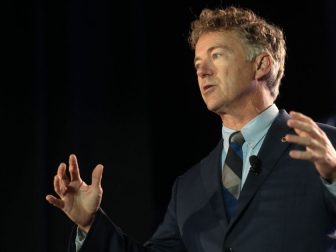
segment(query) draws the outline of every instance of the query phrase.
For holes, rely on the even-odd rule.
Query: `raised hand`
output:
[[[289,154],[292,158],[306,160],[313,162],[317,170],[322,177],[330,181],[336,181],[336,151],[326,134],[319,127],[310,117],[306,116],[301,113],[295,112],[289,112],[292,118],[288,120],[288,126],[294,129],[297,135],[292,135],[290,134],[286,135],[286,141],[302,145],[306,147],[305,151],[292,150]]]
[[[81,178],[77,160],[75,155],[69,155],[69,166],[70,180],[66,173],[66,163],[61,163],[58,168],[57,173],[54,178],[54,189],[59,197],[58,199],[52,195],[46,195],[46,201],[62,210],[72,221],[78,225],[81,230],[88,232],[95,214],[99,208],[102,198],[103,191],[101,185],[103,166],[99,164],[95,168],[92,173],[92,178],[91,185],[87,185]]]

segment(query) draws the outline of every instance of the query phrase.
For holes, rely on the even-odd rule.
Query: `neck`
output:
[[[262,108],[255,107],[245,108],[240,110],[235,113],[225,114],[220,115],[222,120],[223,125],[228,128],[235,130],[240,130],[249,122],[254,118],[271,106],[273,104],[269,104],[269,105]]]
[[[274,100],[266,89],[260,89],[251,96],[244,100],[240,101],[239,105],[235,104],[224,110],[219,114],[222,120],[224,126],[236,130],[240,130],[250,121],[268,108],[274,103]]]
[[[228,103],[226,107],[221,109],[217,114],[221,117],[224,126],[234,130],[240,130],[250,121],[268,108],[274,103],[274,99],[271,95],[269,91],[265,86],[265,84],[259,82],[254,86],[256,87],[252,92],[245,96],[243,96],[231,103]]]

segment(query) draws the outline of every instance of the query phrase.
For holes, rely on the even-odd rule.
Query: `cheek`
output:
[[[246,82],[250,80],[250,72],[248,68],[241,67],[237,67],[231,70],[233,71],[227,76],[231,79],[230,80],[237,83],[237,85],[246,83]]]
[[[216,64],[215,71],[214,71],[217,76],[224,79],[230,78],[233,73],[234,75],[236,69],[235,64],[234,62],[230,63],[231,62],[222,62],[218,64]]]
[[[235,80],[233,73],[232,75],[232,70],[228,69],[230,68],[226,68],[221,70],[217,76],[220,80],[221,84],[222,82],[221,86],[225,87],[223,88],[231,86],[233,81],[234,81],[234,78]]]

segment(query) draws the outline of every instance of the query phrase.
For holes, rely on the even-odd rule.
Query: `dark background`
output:
[[[53,193],[52,180],[60,161],[66,161],[70,153],[75,153],[78,157],[83,178],[89,183],[92,170],[97,163],[103,163],[105,167],[103,181],[104,194],[102,207],[125,232],[143,243],[155,229],[162,217],[169,199],[171,186],[175,178],[203,157],[215,146],[221,135],[221,124],[218,118],[207,110],[201,99],[193,68],[193,54],[187,43],[190,23],[203,7],[234,5],[251,8],[258,14],[283,28],[287,39],[288,54],[285,75],[277,103],[279,107],[303,112],[322,122],[336,111],[336,62],[336,6],[334,0],[307,1],[219,1],[184,0],[157,1],[135,0],[131,1],[83,0],[49,1],[45,0],[19,1],[12,0],[5,3],[2,37],[4,44],[1,92],[2,146],[2,180],[1,184],[2,234],[1,251],[65,251],[72,224],[61,211],[46,203],[45,194]]]

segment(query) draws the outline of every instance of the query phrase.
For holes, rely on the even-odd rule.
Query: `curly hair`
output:
[[[229,7],[225,9],[214,9],[216,10],[204,9],[200,14],[198,19],[194,20],[191,24],[191,32],[189,38],[189,42],[192,49],[195,49],[196,43],[202,35],[209,32],[232,31],[237,32],[246,48],[246,54],[247,60],[252,62],[260,53],[267,52],[272,56],[273,64],[271,71],[265,78],[266,83],[269,90],[274,99],[278,96],[280,83],[284,73],[284,69],[286,53],[286,46],[284,36],[282,30],[278,27],[272,24],[268,23],[262,18],[258,16],[250,10],[233,7]]]

